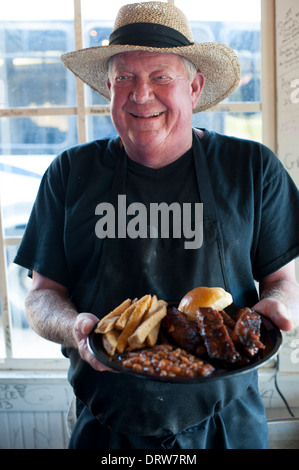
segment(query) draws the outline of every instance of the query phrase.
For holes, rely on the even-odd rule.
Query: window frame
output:
[[[275,50],[275,0],[261,0],[261,102],[221,103],[208,111],[217,112],[231,112],[235,113],[262,112],[262,142],[276,152],[276,119],[272,119],[276,115]],[[7,246],[19,246],[22,237],[14,237],[4,236],[2,224],[2,214],[0,209],[0,272],[5,274],[0,276],[0,291],[5,347],[5,357],[0,359],[0,369],[37,370],[65,370],[68,366],[68,360],[64,358],[14,358],[12,351],[12,328],[8,292],[6,257],[5,252]],[[55,107],[45,108],[39,107],[31,108],[0,108],[0,117],[21,117],[59,115],[67,116],[72,115],[77,116],[78,144],[84,143],[87,139],[87,116],[92,115],[110,115],[110,105],[102,105],[86,106],[85,101],[85,86],[81,80],[76,77],[76,106]],[[74,22],[75,48],[80,50],[83,46],[83,34],[81,10],[81,0],[74,0]],[[175,0],[168,0],[168,3],[175,4]]]

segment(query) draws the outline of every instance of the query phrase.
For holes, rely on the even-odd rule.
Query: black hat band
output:
[[[193,44],[182,34],[176,30],[170,27],[158,24],[150,23],[132,23],[121,27],[112,32],[109,38],[109,45],[124,45],[141,46],[163,48],[171,48],[176,47],[189,46]]]

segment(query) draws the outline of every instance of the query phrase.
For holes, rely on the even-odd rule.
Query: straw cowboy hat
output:
[[[109,100],[110,96],[107,85],[108,71],[108,61],[110,57],[122,52],[143,50],[147,51],[177,54],[190,60],[205,77],[205,84],[194,112],[202,111],[212,107],[232,93],[239,83],[240,79],[240,66],[238,58],[231,48],[219,42],[211,42],[194,44],[192,34],[188,21],[182,11],[173,5],[162,2],[141,2],[122,6],[116,18],[113,31],[109,39],[109,45],[89,48],[63,54],[61,58],[63,64],[85,83]]]

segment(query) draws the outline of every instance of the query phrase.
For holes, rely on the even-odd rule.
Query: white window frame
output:
[[[275,0],[261,0],[261,56],[262,60],[261,91],[262,98],[260,102],[230,103],[221,103],[209,111],[242,113],[247,112],[262,112],[262,142],[276,152],[276,110],[275,55]],[[63,358],[39,359],[32,358],[28,359],[13,357],[12,348],[12,330],[10,310],[8,295],[7,272],[5,250],[7,246],[19,246],[22,237],[10,237],[4,236],[0,210],[0,289],[5,345],[5,358],[0,360],[0,369],[31,370],[41,369],[46,370],[65,370],[68,366],[68,360]],[[78,136],[78,143],[83,143],[87,141],[86,123],[88,115],[110,115],[110,105],[94,106],[85,106],[85,87],[81,80],[76,79],[76,92],[77,106],[71,107],[31,108],[14,108],[0,109],[0,117],[12,117],[61,115],[66,116],[73,115],[77,116]],[[83,47],[83,38],[81,8],[81,0],[74,0],[74,14],[75,48],[79,49]],[[168,0],[168,3],[175,4],[175,0]]]

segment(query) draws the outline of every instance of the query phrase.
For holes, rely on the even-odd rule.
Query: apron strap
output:
[[[198,188],[200,196],[200,200],[204,203],[204,216],[206,220],[217,223],[216,205],[215,202],[213,188],[211,182],[210,175],[207,163],[207,156],[204,150],[201,142],[199,137],[193,129],[193,155],[196,173]]]
[[[123,146],[121,146],[121,150],[116,162],[112,184],[109,202],[115,207],[117,207],[117,198],[119,194],[125,194],[126,177],[127,167],[127,156]],[[105,259],[105,248],[107,243],[107,238],[102,239],[101,249],[99,255],[99,264],[97,272],[97,275],[93,290],[88,303],[86,311],[91,313],[101,281],[104,269]],[[97,240],[98,245],[99,247],[99,243]]]
[[[201,202],[203,203],[203,207],[204,219],[214,225],[214,230],[215,230],[218,242],[218,252],[222,274],[226,290],[230,291],[225,261],[223,241],[219,220],[217,215],[216,204],[214,196],[214,192],[211,181],[210,174],[207,162],[207,156],[199,137],[193,128],[193,154],[196,173],[198,188]]]

